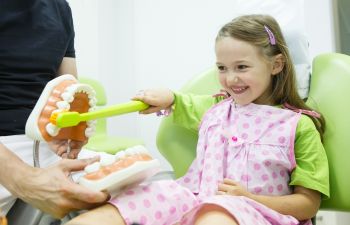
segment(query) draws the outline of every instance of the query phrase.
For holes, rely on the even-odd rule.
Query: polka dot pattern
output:
[[[294,166],[290,159],[291,154],[289,147],[291,132],[295,132],[296,120],[293,112],[268,106],[261,106],[253,104],[235,107],[228,101],[224,101],[207,112],[201,124],[197,149],[197,157],[193,162],[185,176],[176,181],[169,180],[155,181],[145,185],[140,185],[125,192],[109,202],[117,206],[127,225],[135,222],[146,225],[171,224],[177,223],[184,224],[193,224],[194,214],[199,207],[208,203],[213,203],[222,206],[235,217],[240,224],[254,224],[258,225],[273,224],[279,224],[286,225],[299,223],[295,218],[283,215],[252,200],[241,196],[229,196],[215,195],[219,182],[226,178],[239,182],[251,192],[263,195],[281,195],[290,194],[291,190],[288,184],[290,177],[290,172]]]

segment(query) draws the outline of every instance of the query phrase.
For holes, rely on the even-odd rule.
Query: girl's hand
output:
[[[169,89],[164,89],[158,88],[160,89],[149,89],[140,91],[137,95],[132,98],[132,100],[139,100],[151,106],[147,109],[139,112],[142,114],[148,114],[157,112],[161,110],[169,108],[173,104],[174,100],[174,93]]]
[[[248,189],[245,188],[237,182],[233,180],[226,178],[225,178],[223,182],[218,185],[218,189],[217,194],[222,195],[224,194],[236,196],[245,196],[251,198],[251,193],[246,190]]]
[[[55,139],[49,142],[48,143],[48,144],[51,150],[57,154],[59,156],[63,158],[76,159],[79,153],[82,148],[87,142],[88,141],[81,142],[83,141],[67,140],[55,140]]]

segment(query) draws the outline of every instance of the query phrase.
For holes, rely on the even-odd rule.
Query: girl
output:
[[[142,112],[146,114],[172,108],[175,122],[191,129],[195,129],[199,126],[199,135],[196,158],[185,175],[176,181],[158,181],[133,188],[111,200],[109,204],[77,217],[68,224],[128,224],[135,222],[142,224],[222,224],[311,224],[310,218],[314,217],[320,205],[321,195],[329,197],[329,187],[327,158],[321,142],[323,120],[321,116],[307,107],[297,94],[295,80],[295,74],[288,50],[278,24],[272,17],[263,15],[250,15],[236,18],[221,29],[217,35],[215,48],[220,82],[228,98],[218,97],[213,98],[175,93],[167,89],[147,90],[135,97],[153,106]]]

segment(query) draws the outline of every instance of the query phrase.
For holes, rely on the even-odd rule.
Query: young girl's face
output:
[[[269,101],[269,97],[271,93],[272,67],[272,63],[270,63],[262,56],[257,47],[249,43],[230,37],[224,37],[217,40],[215,48],[217,61],[217,66],[219,73],[219,79],[222,86],[233,98],[238,105],[245,105],[253,102],[257,104],[272,104]]]

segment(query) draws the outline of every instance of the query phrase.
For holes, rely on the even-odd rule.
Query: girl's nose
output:
[[[226,79],[227,79],[227,83],[234,84],[238,82],[239,80],[238,76],[237,76],[234,74],[229,74]]]

